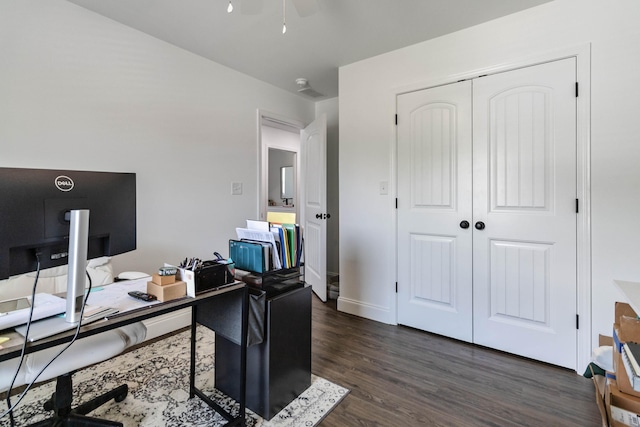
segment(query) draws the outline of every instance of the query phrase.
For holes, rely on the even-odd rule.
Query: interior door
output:
[[[474,343],[574,369],[576,364],[576,101],[575,93],[576,67],[575,58],[571,58],[476,79],[473,84],[473,117],[474,241],[473,245]]]
[[[326,222],[331,215],[327,212],[326,193],[326,116],[324,114],[301,131],[301,177],[303,190],[300,194],[303,208],[304,256],[305,266],[304,270],[306,283],[311,284],[313,291],[321,300],[327,302],[326,251]]]
[[[471,162],[472,152],[471,129],[471,81],[467,81],[400,95],[397,100],[398,124],[398,293],[398,323],[467,341],[472,341],[472,226],[471,186],[472,182]]]

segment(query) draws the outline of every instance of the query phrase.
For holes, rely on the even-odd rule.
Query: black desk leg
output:
[[[197,396],[225,418],[228,422],[227,426],[245,426],[246,410],[246,389],[247,373],[246,369],[247,359],[248,326],[249,296],[248,288],[246,286],[233,292],[241,292],[241,298],[242,302],[241,306],[240,353],[240,380],[239,388],[240,392],[238,417],[234,417],[195,386],[196,356],[197,305],[192,306],[191,345],[191,357],[189,393],[191,398]]]
[[[197,306],[192,306],[191,337],[191,352],[190,375],[190,384],[189,388],[190,398],[195,398],[195,376],[196,354],[196,331],[197,327],[196,318],[196,314]]]
[[[246,391],[247,369],[247,357],[248,323],[249,295],[248,288],[246,285],[243,289],[242,307],[241,334],[240,344],[241,349],[240,389],[240,400],[239,417],[241,420],[241,425],[245,426],[246,402]]]

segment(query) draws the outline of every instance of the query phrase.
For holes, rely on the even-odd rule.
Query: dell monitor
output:
[[[0,279],[37,270],[39,258],[41,269],[69,264],[67,292],[67,322],[78,322],[78,311],[84,290],[86,261],[97,257],[118,255],[136,249],[136,175],[132,173],[122,173],[10,168],[0,168]]]

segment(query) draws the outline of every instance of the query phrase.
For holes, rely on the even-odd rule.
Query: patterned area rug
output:
[[[89,415],[121,422],[126,426],[223,426],[227,421],[198,398],[188,399],[190,339],[189,332],[185,331],[75,373],[73,377],[74,387],[74,406],[88,400],[104,391],[125,383],[129,385],[129,394],[123,402],[116,403],[112,400]],[[316,426],[350,391],[319,377],[312,375],[312,385],[271,420],[267,421],[247,409],[246,426],[255,427]],[[214,387],[214,334],[206,328],[198,328],[197,338],[198,360],[196,371],[196,386],[227,410],[237,415],[237,406],[234,401],[218,393]],[[17,425],[23,425],[41,420],[48,416],[41,407],[55,389],[55,382],[49,382],[31,390],[14,412]],[[9,425],[9,418],[1,419],[0,426]]]

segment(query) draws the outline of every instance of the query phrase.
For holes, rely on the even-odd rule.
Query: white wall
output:
[[[136,172],[138,188],[138,250],[114,258],[115,271],[134,270],[153,271],[164,262],[177,262],[186,256],[211,257],[213,251],[228,252],[228,239],[235,236],[235,228],[256,215],[258,178],[257,109],[263,109],[304,122],[311,122],[315,116],[314,103],[187,52],[62,0],[8,0],[0,2],[0,167],[17,167]],[[243,183],[243,195],[231,196],[231,182]]]
[[[395,115],[395,95],[402,87],[419,86],[422,82],[451,81],[457,76],[549,53],[561,48],[587,44],[591,46],[591,77],[592,317],[591,336],[595,338],[598,333],[611,334],[614,301],[623,297],[612,284],[614,279],[640,281],[640,167],[640,108],[637,75],[640,65],[640,2],[633,0],[556,0],[540,6],[436,39],[340,68],[340,150],[340,251],[341,295],[337,306],[341,310],[391,323],[396,321],[394,191],[387,196],[379,195],[379,181],[394,182]]]
[[[339,247],[339,223],[340,219],[339,202],[339,175],[338,171],[339,165],[338,161],[339,143],[339,104],[338,97],[326,100],[316,102],[316,118],[326,113],[327,124],[327,211],[331,216],[327,222],[327,272],[334,274],[339,274],[339,258],[340,254]]]

